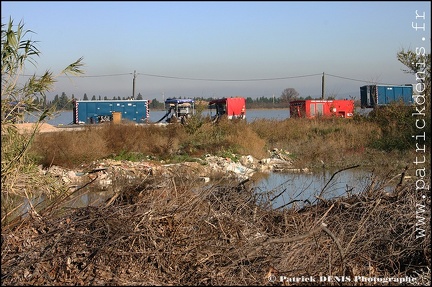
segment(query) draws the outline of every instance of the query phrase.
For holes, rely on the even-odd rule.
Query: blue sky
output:
[[[359,87],[371,83],[404,84],[415,83],[415,77],[402,71],[404,66],[397,61],[396,54],[402,49],[413,49],[424,46],[430,54],[431,26],[430,1],[382,2],[203,2],[95,2],[63,1],[59,2],[19,1],[1,1],[2,24],[12,18],[16,24],[22,20],[26,29],[32,30],[31,38],[36,41],[41,54],[37,59],[37,69],[30,64],[26,65],[26,74],[42,74],[46,69],[56,73],[80,57],[84,57],[84,77],[60,77],[49,97],[65,92],[69,97],[82,98],[85,92],[88,96],[127,97],[132,95],[134,70],[136,71],[135,96],[139,93],[145,98],[162,100],[169,97],[229,97],[234,96],[253,97],[279,97],[285,88],[294,88],[304,97],[321,97],[321,75],[325,72],[325,94],[343,98],[350,96],[359,99]],[[426,31],[412,29],[412,21],[426,26]],[[426,14],[426,20],[416,18],[416,10],[419,15]]]

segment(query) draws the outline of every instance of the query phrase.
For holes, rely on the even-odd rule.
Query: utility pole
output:
[[[323,71],[322,80],[322,100],[324,100],[325,94],[324,95],[325,82],[324,77],[324,73]]]
[[[134,70],[133,83],[132,100],[133,99],[135,99],[134,94],[135,96],[135,84],[136,74],[136,70]]]

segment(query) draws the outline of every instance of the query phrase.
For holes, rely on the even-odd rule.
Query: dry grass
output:
[[[228,153],[235,153],[245,155],[251,155],[259,159],[267,156],[267,150],[277,148],[289,151],[294,160],[294,164],[300,168],[321,166],[323,162],[328,167],[340,167],[357,164],[369,164],[379,157],[380,152],[370,146],[382,138],[381,129],[375,123],[341,119],[320,119],[316,120],[298,119],[289,119],[281,121],[263,119],[251,122],[222,120],[216,124],[204,122],[193,129],[180,125],[156,126],[158,125],[112,124],[88,127],[83,131],[64,131],[53,133],[44,133],[38,134],[32,149],[33,154],[40,158],[40,163],[47,166],[52,164],[71,168],[90,161],[112,156],[126,155],[134,153],[154,158],[167,160],[179,156],[183,159],[189,157],[200,157],[206,154],[222,155]],[[395,168],[403,168],[409,162],[402,162]],[[401,158],[407,157],[395,152],[394,156]],[[383,157],[384,161],[395,160]]]
[[[87,127],[84,131],[66,131],[38,134],[31,152],[40,158],[40,163],[46,166],[57,165],[71,168],[87,162],[107,157],[128,153],[138,153],[160,159],[168,159],[178,155],[197,157],[207,154],[217,154],[226,152],[250,154],[261,159],[265,154],[265,140],[261,138],[243,122],[222,121],[217,125],[208,123],[201,126],[191,135],[183,125],[170,125],[166,126],[150,125],[121,124],[119,125],[111,124]]]
[[[360,123],[350,120],[336,118],[334,119],[317,119],[313,120],[305,119],[290,119],[282,121],[268,120],[257,120],[251,123],[251,128],[262,138],[266,139],[268,144],[278,148],[287,150],[291,152],[297,161],[296,162],[299,167],[321,166],[322,161],[329,167],[339,167],[351,164],[358,164],[355,159],[360,160],[367,150],[370,143],[380,137],[380,129],[376,124],[370,123]]]
[[[265,204],[255,204],[263,196],[245,183],[222,182],[197,189],[195,183],[183,181],[184,174],[174,174],[172,178],[149,179],[132,184],[126,184],[115,200],[101,206],[70,210],[61,216],[56,216],[56,210],[45,209],[14,226],[2,229],[2,285],[282,285],[281,282],[269,282],[268,275],[289,277],[348,276],[354,280],[354,276],[398,278],[417,277],[417,285],[429,284],[427,265],[431,264],[429,219],[425,220],[426,236],[416,239],[416,213],[414,209],[418,200],[413,183],[405,183],[393,194],[387,194],[380,186],[373,184],[361,194],[327,201],[321,200],[317,204],[298,209],[272,210]],[[370,285],[363,283],[338,282],[319,282],[319,285],[335,286]],[[430,193],[425,204],[430,205]],[[312,285],[304,282],[294,285]]]

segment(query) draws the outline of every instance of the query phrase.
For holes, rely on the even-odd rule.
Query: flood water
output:
[[[311,173],[295,173],[291,172],[287,173],[275,172],[270,173],[257,181],[255,187],[263,196],[261,201],[270,203],[273,209],[289,208],[295,206],[303,206],[306,204],[313,204],[317,202],[319,197],[327,200],[336,198],[349,196],[360,193],[366,190],[370,187],[372,180],[377,176],[373,172],[362,169],[347,169],[349,170],[337,171],[324,170]],[[386,191],[391,192],[395,188],[389,185],[385,185],[382,181],[382,186]]]
[[[248,109],[246,112],[246,120],[249,122],[260,119],[279,120],[284,120],[289,118],[290,114],[289,109]],[[61,111],[56,113],[53,118],[46,120],[47,123],[55,126],[62,125],[67,125],[72,124],[73,120],[73,112],[70,110],[66,111]],[[162,110],[149,110],[149,121],[154,123],[159,121],[165,115],[166,111]],[[37,116],[28,115],[25,117],[25,121],[30,122],[37,122]],[[368,110],[366,111],[358,108],[355,113],[364,114],[370,111]],[[203,116],[211,115],[211,111],[207,110],[202,113]]]
[[[291,172],[287,173],[273,172],[262,175],[254,182],[254,188],[263,194],[262,200],[266,202],[271,202],[272,207],[276,209],[294,206],[292,205],[301,206],[308,203],[313,203],[317,200],[317,196],[327,199],[359,193],[363,191],[370,184],[372,175],[371,172],[355,169],[350,169],[338,173],[332,178],[336,171],[323,170],[323,171],[311,173],[299,173]],[[246,115],[247,121],[253,121],[257,119],[263,119],[284,120],[289,118],[289,109],[258,109],[256,110],[248,110]],[[110,192],[98,191],[84,193],[71,200],[68,205],[78,207],[97,204],[103,202],[111,196]],[[72,121],[72,111],[61,111],[54,118],[47,121],[50,125],[69,125]],[[161,110],[149,112],[151,122],[156,122],[164,116],[165,111]],[[36,121],[36,117],[27,117],[27,121]]]
[[[327,200],[358,194],[369,189],[373,179],[376,183],[378,188],[380,187],[389,192],[393,192],[397,182],[391,184],[377,179],[376,175],[369,171],[362,169],[353,168],[353,169],[335,171],[323,170],[312,173],[296,172],[282,172],[256,173],[249,182],[249,187],[258,195],[257,203],[273,209],[282,209],[299,208],[317,203],[318,197]],[[77,190],[61,205],[65,208],[79,208],[89,206],[96,206],[106,204],[114,195],[112,188],[98,189],[87,187],[82,189],[78,186],[72,190]],[[25,215],[32,205],[42,207],[45,203],[45,195],[31,199],[31,203],[26,199],[21,207],[17,209],[15,215]]]
[[[284,120],[290,117],[289,109],[252,109],[246,111],[246,120],[249,122],[259,119],[265,119]],[[70,110],[66,111],[61,111],[56,113],[53,118],[46,120],[47,123],[55,126],[62,125],[67,125],[72,124],[73,120],[73,112]],[[166,111],[162,110],[151,110],[149,113],[149,121],[154,123],[160,120],[165,115]],[[27,115],[24,121],[31,122],[37,122],[37,117],[32,115]],[[211,115],[209,111],[205,111],[201,114],[204,116]]]

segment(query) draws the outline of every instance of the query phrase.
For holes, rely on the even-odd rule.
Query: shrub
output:
[[[416,118],[412,114],[415,110],[415,108],[411,106],[407,106],[401,103],[396,102],[387,106],[375,109],[370,113],[368,118],[369,122],[376,124],[379,128],[382,135],[380,138],[370,142],[370,146],[376,149],[385,151],[398,150],[403,150],[412,149],[413,145],[412,136],[418,134],[418,129],[416,126]],[[430,139],[430,113],[427,113],[426,120],[425,118],[426,126],[424,129],[427,139]],[[430,148],[430,141],[426,141],[426,145]]]
[[[34,186],[33,183],[38,174],[34,157],[29,152],[41,123],[54,111],[45,109],[40,110],[39,100],[45,100],[45,93],[53,87],[55,79],[50,71],[46,71],[42,76],[33,75],[21,84],[20,79],[27,63],[35,64],[35,57],[39,56],[40,52],[35,45],[36,41],[25,39],[32,30],[25,30],[22,22],[15,26],[11,18],[7,25],[2,23],[1,36],[1,75],[2,79],[1,122],[2,151],[1,156],[1,185],[2,199],[7,198],[9,193],[24,193],[28,190],[34,191],[39,188],[43,188],[47,186]],[[20,134],[15,125],[21,122],[27,112],[36,110],[42,113],[32,131],[27,134]],[[82,57],[68,66],[59,74],[81,74]],[[17,178],[20,182],[18,188],[16,183]]]

